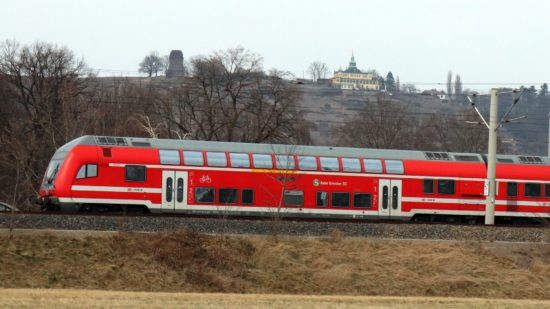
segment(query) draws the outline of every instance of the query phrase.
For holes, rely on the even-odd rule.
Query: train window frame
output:
[[[354,192],[353,195],[353,208],[368,209],[372,208],[372,195],[371,193],[363,192]],[[366,206],[358,206],[357,199],[358,196],[361,196],[364,195],[368,196],[368,202]]]
[[[340,165],[337,157],[319,157],[321,171],[335,172],[339,172],[340,170]],[[335,168],[337,169],[332,169]]]
[[[507,182],[506,187],[507,196],[510,197],[518,197],[518,187],[519,187],[517,182]],[[511,190],[512,188],[513,192]],[[512,193],[514,194],[511,194]]]
[[[438,194],[451,195],[455,194],[456,190],[456,181],[453,179],[439,179],[437,182],[437,192]],[[448,188],[452,188],[452,191],[448,190],[447,188],[442,185],[448,182],[452,184],[452,186]]]
[[[160,164],[165,165],[180,165],[181,161],[180,155],[178,150],[159,149],[159,156]]]
[[[550,198],[550,183],[545,183],[544,186],[544,197],[546,198]]]
[[[98,165],[96,164],[83,164],[80,168],[76,175],[75,179],[79,179],[94,178],[98,176]],[[92,171],[95,171],[90,173],[90,169],[93,167]]]
[[[341,159],[342,163],[342,170],[345,172],[354,172],[358,173],[361,172],[361,163],[359,159],[357,158],[343,158]]]
[[[386,173],[389,174],[404,174],[404,165],[402,160],[385,160],[386,169]]]
[[[218,204],[226,205],[230,205],[237,204],[238,202],[239,193],[237,188],[219,188],[218,191],[217,198]],[[229,202],[227,201],[222,201],[222,195],[223,197],[222,190],[225,191],[229,191],[233,192],[233,200],[232,198]]]
[[[528,182],[524,183],[524,197],[533,198],[538,198],[542,197],[542,184],[540,183],[539,183]],[[535,195],[527,194],[528,192],[528,186],[531,187],[535,188],[535,186],[538,187],[538,195]]]
[[[327,208],[329,205],[329,192],[325,191],[317,191],[316,194],[316,207],[325,208]],[[320,203],[318,202],[323,201],[325,202]],[[323,197],[324,194],[324,199]]]
[[[285,206],[294,207],[300,207],[304,206],[304,191],[302,190],[284,190],[283,195],[283,202]],[[287,197],[291,197],[293,198],[298,197],[301,199],[295,200],[298,202],[294,202],[294,200],[287,200]],[[288,201],[292,201],[292,203],[290,202]]]
[[[204,166],[204,156],[202,151],[190,150],[183,150],[183,161],[184,165],[193,166]]]
[[[230,162],[230,166],[234,168],[250,168],[250,158],[248,154],[246,153],[237,153],[231,152],[230,154],[229,152]],[[245,162],[247,163],[245,165],[244,161]]]
[[[331,206],[334,208],[350,208],[351,205],[350,194],[349,192],[331,192]],[[335,195],[347,195],[347,205],[341,206],[343,205],[335,205],[335,201],[338,201],[338,198],[335,198]]]
[[[242,204],[244,204],[249,205],[254,204],[254,198],[255,192],[254,194],[254,189],[248,188],[241,190],[241,200]],[[251,194],[251,199],[249,203],[247,198],[245,202],[245,192],[250,192]]]
[[[301,170],[310,171],[314,171],[318,170],[318,164],[317,160],[315,156],[298,156],[298,169]]]
[[[295,170],[296,166],[295,165],[294,155],[275,155],[275,164],[277,169],[282,170]]]
[[[126,165],[125,168],[125,181],[128,182],[146,182],[147,178],[147,169],[145,165]],[[129,173],[133,170],[136,171],[143,171],[138,175],[133,175]],[[143,176],[141,177],[136,177],[138,176]]]
[[[380,159],[369,159],[365,158],[364,160],[363,158],[363,162],[365,173],[382,173],[383,171],[382,163]]]
[[[429,194],[431,195],[435,194],[435,180],[433,179],[423,179],[423,193],[425,194]],[[427,183],[430,182],[431,182],[431,192],[427,192],[426,187],[427,189]]]
[[[252,159],[254,166],[254,168],[263,169],[273,169],[273,159],[271,155],[269,154],[253,153],[252,155]],[[269,162],[269,165],[265,163]]]
[[[194,197],[195,203],[206,204],[213,204],[216,200],[216,191],[214,187],[195,187]],[[211,200],[205,201],[199,200],[199,190],[207,190],[211,192],[212,192],[212,196]],[[202,194],[201,197],[205,195],[203,194]]]

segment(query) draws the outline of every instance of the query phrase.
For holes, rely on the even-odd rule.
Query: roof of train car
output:
[[[298,155],[355,157],[409,160],[430,160],[464,162],[484,162],[486,156],[472,153],[439,152],[408,150],[397,150],[339,147],[272,144],[262,144],[230,142],[205,141],[128,137],[91,136],[86,134],[62,146],[58,151],[67,151],[77,145],[86,145],[151,148],[215,151],[265,153],[273,153],[283,155],[294,154]],[[550,159],[546,157],[505,155],[497,155],[497,163],[505,163],[550,165]]]

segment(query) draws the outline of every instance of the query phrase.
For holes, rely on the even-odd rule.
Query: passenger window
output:
[[[545,184],[544,186],[545,194],[545,198],[550,198],[550,184]]]
[[[386,166],[386,172],[389,174],[404,174],[404,169],[403,162],[400,160],[385,160]]]
[[[355,208],[371,208],[372,206],[372,198],[371,194],[367,193],[354,193],[354,204],[353,204]]]
[[[273,168],[273,164],[271,155],[263,154],[255,154],[251,155],[253,156],[254,167],[257,168],[269,168],[269,169]]]
[[[426,194],[433,194],[434,192],[434,180],[432,179],[424,179],[423,182],[423,193]]]
[[[128,181],[133,181],[144,182],[146,179],[146,168],[145,166],[133,165],[126,165],[125,168],[125,180]]]
[[[177,150],[159,150],[160,162],[161,164],[172,165],[178,165],[180,164],[180,160],[179,151]]]
[[[316,206],[319,207],[327,207],[328,205],[328,192],[317,192],[316,195]]]
[[[365,171],[365,172],[372,173],[382,173],[382,167],[381,160],[375,159],[365,159],[363,160]]]
[[[311,156],[298,156],[298,165],[300,170],[317,170],[318,168],[316,158]]]
[[[242,195],[241,199],[243,204],[253,204],[254,202],[254,191],[251,189],[243,189],[241,195],[242,193]]]
[[[221,204],[236,204],[237,202],[237,189],[228,189],[220,188],[218,194],[218,202]]]
[[[284,202],[285,206],[303,206],[304,202],[304,195],[303,191],[293,190],[285,190],[284,193]]]
[[[438,180],[438,193],[441,194],[454,194],[455,192],[455,182],[454,180],[450,180],[440,179],[442,180]]]
[[[208,166],[217,167],[227,167],[227,161],[226,154],[222,152],[206,152],[207,162]]]
[[[342,158],[342,163],[343,171],[348,172],[361,172],[360,162],[359,159],[355,158]]]
[[[215,194],[214,188],[202,187],[199,187],[195,188],[195,201],[201,203],[213,203]]]
[[[277,169],[290,170],[291,170],[295,169],[295,165],[294,156],[288,155],[277,155],[275,156]]]
[[[97,165],[95,164],[84,164],[86,165],[82,165],[77,174],[76,179],[81,179],[86,178],[97,177]]]
[[[184,164],[187,165],[198,166],[202,166],[204,165],[204,161],[203,154],[201,151],[183,151],[184,160]]]
[[[517,197],[518,195],[518,184],[515,182],[508,182],[507,185],[507,195],[511,197]]]
[[[324,171],[338,171],[340,170],[339,166],[338,159],[333,157],[320,157],[321,170]]]
[[[332,206],[335,207],[349,207],[350,203],[350,194],[348,193],[343,193],[337,192],[339,193],[332,193]]]
[[[242,153],[230,153],[231,168],[232,167],[240,167],[249,168],[250,166],[250,162],[248,154]]]
[[[524,195],[527,197],[541,197],[541,184],[535,183],[525,183],[525,190]]]

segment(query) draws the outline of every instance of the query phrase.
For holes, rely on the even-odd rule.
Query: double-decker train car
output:
[[[44,177],[40,190],[39,202],[45,209],[72,212],[132,210],[142,212],[167,213],[256,215],[267,216],[275,213],[287,216],[302,216],[316,218],[426,220],[436,220],[480,222],[485,210],[484,186],[486,175],[486,161],[481,154],[369,149],[335,147],[279,145],[121,137],[82,136],[59,148],[53,156]],[[496,220],[550,218],[550,161],[548,157],[508,156],[497,157],[497,179]]]

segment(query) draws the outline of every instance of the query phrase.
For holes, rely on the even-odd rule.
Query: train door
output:
[[[400,180],[381,179],[379,182],[379,217],[384,218],[388,218],[401,216],[401,203],[402,191],[401,193],[402,185],[402,181]]]
[[[162,212],[168,212],[186,209],[187,205],[187,183],[188,177],[187,172],[179,171],[163,171],[162,178]]]

